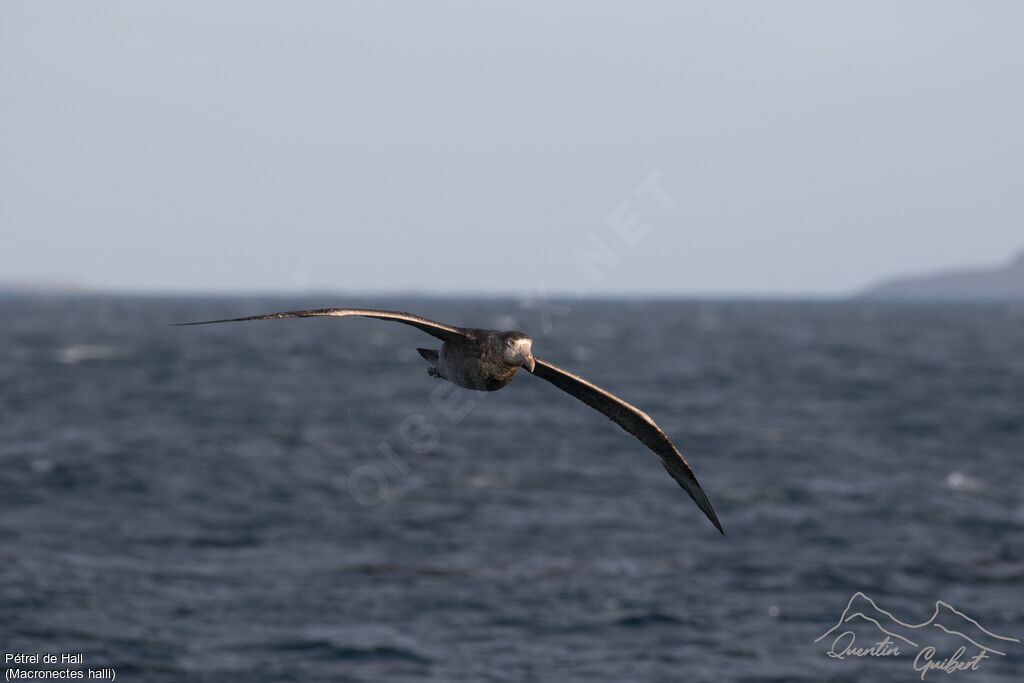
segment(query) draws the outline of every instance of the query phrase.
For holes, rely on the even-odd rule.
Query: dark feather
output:
[[[535,359],[536,365],[533,374],[544,379],[605,415],[625,430],[637,438],[660,457],[665,468],[669,473],[689,495],[719,531],[725,534],[710,502],[697,481],[692,470],[680,452],[665,433],[646,413],[595,385],[546,361]]]
[[[186,323],[181,323],[177,325],[198,325],[218,323],[305,317],[345,317],[356,316],[388,320],[413,326],[443,341],[465,336],[465,331],[460,328],[443,324],[418,316],[403,312],[360,309],[329,308],[275,313],[236,318]]]

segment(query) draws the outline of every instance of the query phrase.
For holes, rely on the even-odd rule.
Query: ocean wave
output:
[[[108,360],[122,355],[122,350],[117,347],[103,345],[81,344],[76,344],[62,348],[56,355],[56,359],[59,363],[72,365],[88,361]]]

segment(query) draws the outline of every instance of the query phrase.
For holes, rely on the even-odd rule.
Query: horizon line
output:
[[[444,288],[434,289],[399,288],[391,289],[365,289],[319,288],[295,290],[286,288],[274,289],[195,289],[104,287],[6,283],[0,282],[0,296],[32,295],[49,296],[98,296],[208,298],[288,298],[338,296],[346,297],[444,299],[458,298],[476,300],[500,299],[517,300],[539,299],[562,302],[570,301],[635,300],[667,299],[721,301],[855,301],[864,294],[864,290],[849,292],[723,291],[661,290],[618,291],[602,290],[581,293],[567,289],[543,292],[500,289],[490,290],[469,289],[461,290]]]

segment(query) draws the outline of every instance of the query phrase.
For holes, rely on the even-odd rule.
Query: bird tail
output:
[[[438,351],[430,349],[418,348],[416,349],[422,357],[429,362],[436,363],[438,362]]]

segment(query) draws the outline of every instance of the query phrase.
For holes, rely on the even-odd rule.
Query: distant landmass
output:
[[[873,300],[912,301],[1024,301],[1024,251],[1014,259],[1000,267],[943,272],[926,275],[900,277],[886,280],[862,292],[860,297]]]

